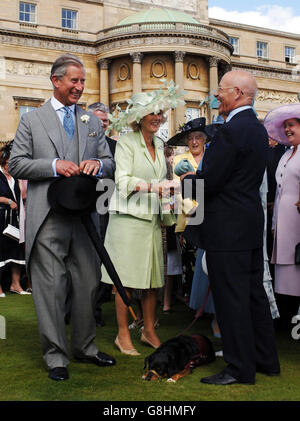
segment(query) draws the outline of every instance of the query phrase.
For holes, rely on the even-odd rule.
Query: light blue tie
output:
[[[63,109],[65,113],[63,121],[63,126],[66,131],[68,136],[70,140],[72,140],[74,133],[74,121],[72,116],[72,112],[69,107],[63,107]]]

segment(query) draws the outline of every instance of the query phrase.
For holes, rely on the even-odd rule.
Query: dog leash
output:
[[[193,320],[189,326],[183,330],[177,335],[175,336],[177,337],[181,335],[192,327],[197,320],[201,317],[204,311],[204,309],[208,299],[210,291],[211,290],[210,285],[209,285],[202,305],[195,315]]]

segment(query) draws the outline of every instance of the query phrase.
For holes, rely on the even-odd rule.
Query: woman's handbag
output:
[[[4,228],[3,234],[19,242],[20,238],[20,233],[19,229],[14,226],[10,224],[9,223],[5,229]]]
[[[300,241],[295,247],[295,265],[300,265]]]
[[[20,238],[20,232],[19,228],[18,228],[13,225],[12,224],[12,212],[10,212],[10,223],[8,223],[7,227],[4,229],[3,234],[19,242]]]

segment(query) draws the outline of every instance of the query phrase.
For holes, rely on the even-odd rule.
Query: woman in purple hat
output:
[[[280,160],[276,172],[277,188],[273,216],[274,244],[273,248],[272,261],[275,265],[275,292],[289,296],[300,297],[300,265],[295,264],[295,245],[300,242],[300,215],[297,208],[297,204],[299,200],[300,176],[300,104],[292,104],[278,107],[270,112],[266,117],[264,123],[270,137],[278,142],[283,144],[289,147]]]

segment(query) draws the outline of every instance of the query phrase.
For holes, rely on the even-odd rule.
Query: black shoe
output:
[[[263,374],[264,374],[271,377],[274,376],[279,376],[280,374],[280,369],[276,370],[273,370],[265,369],[262,367],[257,367],[256,370],[256,372]]]
[[[245,383],[238,381],[238,380],[227,373],[226,372],[222,372],[208,377],[205,377],[200,380],[201,382],[206,384],[221,385],[229,385],[238,383],[249,384],[254,384],[254,382],[252,383]]]
[[[108,366],[112,366],[116,364],[116,360],[112,357],[107,354],[103,353],[99,351],[96,356],[91,357],[77,358],[79,360],[84,362],[84,361],[92,363],[102,367]]]
[[[67,380],[69,377],[68,372],[66,367],[56,367],[52,369],[49,369],[49,375],[48,377],[53,380],[58,381],[63,380]]]

